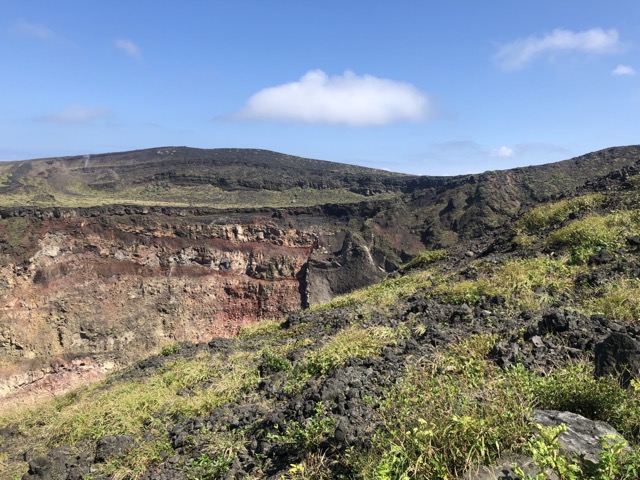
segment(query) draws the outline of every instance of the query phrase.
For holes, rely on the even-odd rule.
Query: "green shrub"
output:
[[[164,356],[170,356],[174,355],[179,352],[179,347],[177,343],[173,343],[175,344],[169,344],[164,346],[161,350],[161,355]]]
[[[372,448],[356,462],[363,478],[394,479],[425,478],[432,479],[458,478],[474,464],[492,462],[504,451],[511,449],[518,450],[524,443],[529,431],[527,419],[530,413],[530,401],[515,388],[518,382],[513,382],[485,357],[495,341],[493,337],[480,336],[472,338],[452,347],[431,365],[412,367],[398,384],[386,391],[379,407],[379,421],[384,425],[376,432]]]
[[[640,453],[637,449],[629,449],[628,443],[615,436],[606,436],[602,439],[600,459],[596,464],[581,463],[578,457],[570,457],[562,452],[558,437],[566,430],[566,425],[560,425],[556,427],[545,427],[537,425],[538,433],[530,438],[525,447],[525,452],[531,456],[539,470],[538,474],[533,476],[526,474],[519,466],[514,466],[513,471],[524,480],[547,480],[551,472],[555,473],[561,480],[636,480],[640,472]]]
[[[592,365],[585,363],[577,363],[553,371],[544,376],[529,372],[525,372],[523,368],[515,368],[509,373],[519,385],[520,389],[531,395],[536,408],[575,412],[590,419],[603,421],[613,426],[629,441],[637,443],[640,439],[640,384],[634,381],[629,389],[622,388],[616,379],[611,377],[594,378]]]
[[[196,459],[192,459],[186,466],[187,480],[212,480],[222,478],[230,469],[234,457],[226,454],[221,454],[211,457],[208,453],[203,453]]]
[[[434,292],[443,296],[445,300],[457,304],[475,304],[484,297],[499,295],[505,298],[507,305],[513,309],[522,309],[537,310],[544,306],[549,304],[560,295],[571,290],[575,274],[578,269],[567,264],[567,258],[536,257],[519,260],[514,260],[480,273],[479,278],[475,280],[464,280],[455,282],[443,283],[434,288]]]
[[[288,371],[292,369],[292,364],[285,357],[278,353],[274,352],[270,349],[262,351],[261,359],[260,368],[262,372],[269,373],[274,373],[284,371]]]

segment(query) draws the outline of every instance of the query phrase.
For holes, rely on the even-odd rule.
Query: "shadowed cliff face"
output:
[[[598,178],[615,178],[618,183],[638,171],[639,148],[630,147],[605,150],[557,164],[449,178],[407,176],[255,150],[206,150],[175,148],[8,163],[0,167],[0,396],[59,372],[72,371],[89,379],[143,357],[169,343],[181,340],[203,341],[234,335],[241,326],[265,319],[278,318],[380,280],[423,249],[454,246],[497,229],[529,207],[541,201],[599,187]]]

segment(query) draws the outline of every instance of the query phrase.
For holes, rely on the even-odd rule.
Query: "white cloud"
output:
[[[28,22],[22,21],[14,25],[13,31],[21,35],[37,38],[44,40],[50,40],[59,38],[57,34],[45,26]]]
[[[108,117],[110,113],[109,109],[99,108],[89,108],[78,104],[75,104],[62,111],[41,117],[40,120],[50,123],[69,124],[76,124],[89,123],[98,119]]]
[[[137,60],[142,59],[142,55],[141,51],[137,45],[133,42],[131,40],[119,38],[114,40],[114,45],[119,49],[126,53],[129,56]]]
[[[240,119],[260,119],[310,123],[339,124],[354,126],[378,126],[403,121],[418,121],[427,117],[431,110],[429,98],[412,84],[366,75],[360,76],[348,71],[341,76],[329,76],[321,70],[314,70],[308,72],[297,81],[261,90],[248,99],[245,106],[233,117]]]
[[[621,76],[626,75],[630,75],[632,76],[636,74],[636,73],[635,69],[629,66],[620,64],[612,71],[612,75]]]
[[[606,30],[597,28],[579,32],[573,32],[569,30],[557,29],[547,35],[540,37],[533,36],[523,39],[519,39],[502,46],[494,57],[495,61],[503,68],[507,70],[514,70],[522,68],[539,56],[556,52],[576,51],[594,53],[609,53],[620,49],[619,35],[616,29]]]
[[[507,158],[511,157],[515,153],[513,149],[506,146],[501,146],[501,147],[494,149],[490,151],[490,156],[495,157]]]

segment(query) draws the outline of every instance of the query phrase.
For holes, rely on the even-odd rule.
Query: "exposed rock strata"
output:
[[[91,209],[76,210],[6,211],[0,228],[4,241],[0,243],[0,398],[53,374],[55,358],[91,357],[98,373],[130,363],[168,343],[179,340],[202,341],[235,335],[242,326],[264,319],[277,318],[382,278],[385,255],[378,255],[378,262],[372,257],[373,243],[344,233],[345,222],[337,212],[333,225],[315,226],[313,216],[305,212],[295,216],[276,216],[271,212],[235,213],[222,217],[220,212],[177,211],[156,209],[113,207],[95,216]],[[319,269],[313,265],[328,264],[331,268]],[[30,369],[34,362],[45,366]],[[326,284],[324,293],[319,287]]]

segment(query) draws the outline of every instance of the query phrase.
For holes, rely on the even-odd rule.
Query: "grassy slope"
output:
[[[496,242],[498,254],[467,260],[457,252],[427,251],[402,268],[399,275],[380,284],[338,298],[289,323],[264,322],[244,331],[240,338],[217,350],[179,346],[166,349],[146,375],[125,375],[79,390],[41,406],[2,414],[0,427],[15,427],[21,434],[6,438],[0,446],[0,468],[4,479],[24,474],[26,465],[15,453],[28,446],[41,454],[58,445],[91,445],[105,435],[133,435],[139,445],[124,457],[98,465],[96,473],[117,478],[137,478],[148,468],[175,454],[167,426],[234,405],[251,405],[253,409],[270,411],[286,404],[282,396],[265,397],[259,385],[265,379],[290,396],[300,395],[358,359],[370,359],[374,368],[385,349],[419,339],[430,326],[420,322],[417,315],[401,315],[416,296],[443,305],[477,305],[492,297],[503,297],[501,317],[517,319],[522,310],[537,315],[553,307],[602,314],[621,323],[640,322],[640,290],[637,255],[625,239],[640,234],[640,209],[637,189],[621,193],[593,194],[537,207],[526,214]],[[296,454],[284,470],[290,478],[333,478],[341,473],[347,478],[457,478],[473,464],[491,462],[506,451],[529,453],[537,448],[530,417],[534,407],[567,409],[612,423],[633,447],[628,453],[620,452],[598,473],[565,474],[564,478],[635,478],[640,468],[640,386],[636,383],[624,391],[613,379],[594,379],[588,362],[560,365],[544,376],[520,367],[502,370],[486,356],[498,339],[490,334],[479,334],[432,350],[420,358],[405,358],[393,381],[379,384],[376,396],[362,402],[373,410],[375,433],[365,443],[338,450],[328,447],[340,418],[326,402],[315,400],[315,411],[303,423],[289,419],[266,436],[268,441]],[[231,468],[234,457],[245,450],[257,433],[254,427],[203,429],[194,432],[177,465],[190,478],[216,478]],[[615,260],[604,266],[591,264],[588,259],[604,247],[614,253]],[[258,455],[252,475],[258,479],[269,470],[269,459]],[[181,357],[180,350],[192,352]]]

